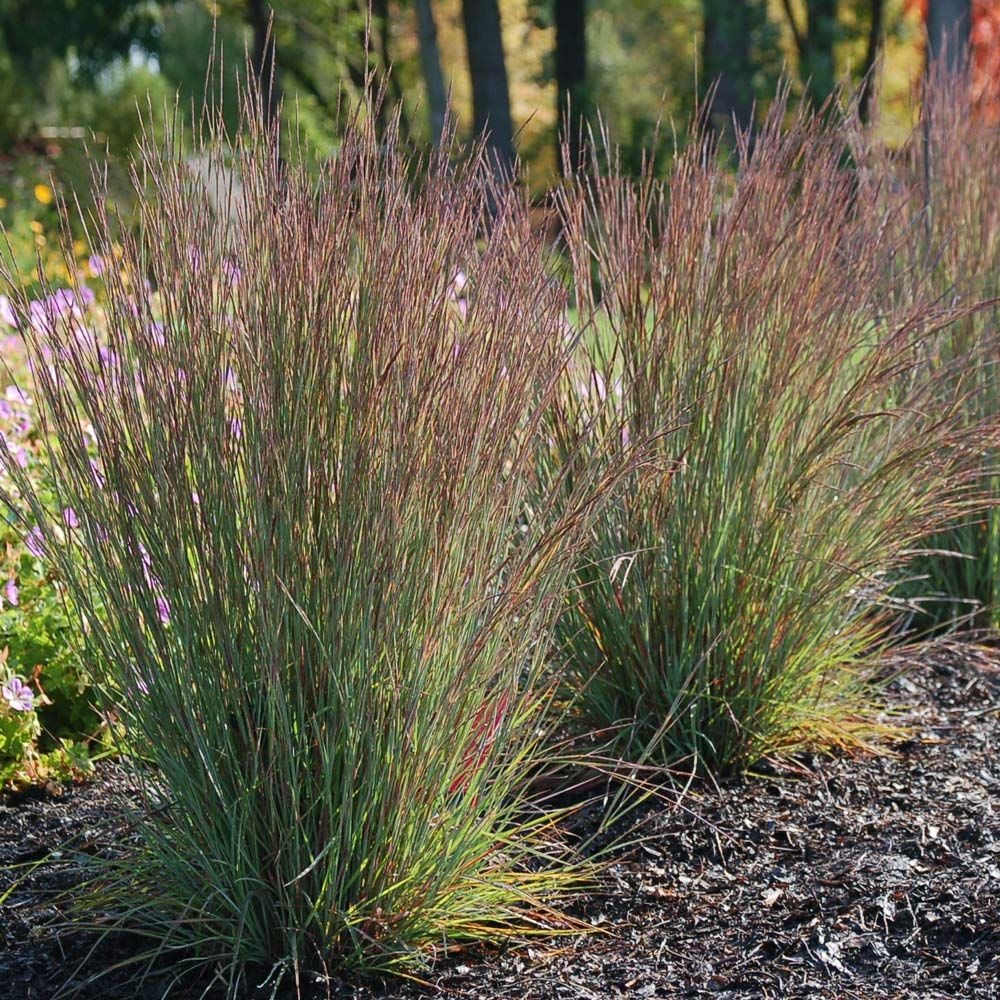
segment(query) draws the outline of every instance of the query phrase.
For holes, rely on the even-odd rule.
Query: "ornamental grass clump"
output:
[[[592,450],[582,439],[620,438],[621,446],[651,441],[663,473],[632,479],[621,503],[605,507],[574,577],[577,588],[559,624],[563,673],[584,725],[608,730],[625,759],[648,764],[689,766],[716,773],[742,769],[766,753],[809,740],[858,741],[872,730],[862,681],[884,638],[887,575],[905,559],[910,546],[965,502],[955,405],[942,402],[937,373],[912,377],[926,368],[924,346],[948,314],[919,302],[898,307],[878,294],[885,261],[895,251],[884,216],[843,167],[843,137],[801,113],[786,131],[778,107],[733,176],[706,141],[694,143],[677,157],[667,182],[621,176],[579,177],[561,194],[564,228],[572,262],[584,346],[550,419],[550,475]]]
[[[141,212],[136,229],[123,233],[106,215],[95,220],[90,242],[107,261],[117,240],[124,249],[105,274],[106,336],[59,319],[31,336],[35,386],[51,441],[50,462],[59,504],[76,512],[75,525],[56,524],[23,476],[18,484],[83,616],[89,645],[110,668],[103,684],[128,737],[127,751],[145,785],[147,809],[119,859],[103,859],[83,901],[97,927],[137,930],[180,977],[208,969],[235,995],[248,982],[295,988],[346,968],[397,969],[459,942],[560,927],[551,903],[580,875],[544,816],[526,797],[549,692],[543,670],[567,568],[591,504],[585,475],[559,516],[524,517],[536,433],[566,360],[564,291],[549,279],[520,194],[495,183],[478,158],[458,168],[436,159],[418,179],[394,142],[378,144],[360,127],[350,130],[334,158],[310,170],[281,161],[267,139],[250,131],[228,146],[213,134],[195,143],[202,183],[178,153],[147,148],[134,176]]]
[[[903,591],[912,600],[914,628],[1000,630],[1000,304],[1000,203],[996,197],[1000,180],[1000,131],[979,114],[966,76],[936,72],[924,84],[922,126],[902,153],[891,153],[877,140],[877,126],[855,134],[855,154],[862,166],[861,179],[876,189],[883,203],[898,205],[892,217],[904,252],[888,277],[899,293],[901,271],[920,275],[923,286],[917,293],[971,306],[961,320],[947,327],[929,343],[930,363],[922,370],[935,382],[945,401],[960,399],[963,423],[977,429],[970,445],[979,453],[977,486],[983,501],[980,508],[923,541],[920,554],[909,567]]]

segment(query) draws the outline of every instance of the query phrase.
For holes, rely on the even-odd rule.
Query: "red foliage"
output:
[[[1000,124],[1000,0],[972,0],[972,23],[970,33],[970,57],[972,73],[971,86],[971,99],[976,112],[989,124]],[[915,11],[926,20],[928,0],[905,0],[906,11]]]

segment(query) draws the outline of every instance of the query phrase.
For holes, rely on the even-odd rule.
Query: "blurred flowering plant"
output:
[[[100,321],[91,289],[60,289],[45,297],[27,301],[27,309],[17,310],[8,297],[0,297],[0,353],[9,382],[0,393],[0,449],[37,484],[53,513],[51,527],[25,523],[8,510],[0,524],[0,680],[0,787],[69,778],[87,769],[86,749],[102,731],[102,718],[93,706],[92,675],[79,650],[79,626],[59,576],[48,557],[48,546],[66,543],[80,522],[74,510],[60,506],[47,475],[47,446],[40,430],[33,396],[22,387],[31,383],[21,333],[29,325],[43,331],[58,319],[70,316],[82,332]],[[1,472],[5,489],[12,485]]]

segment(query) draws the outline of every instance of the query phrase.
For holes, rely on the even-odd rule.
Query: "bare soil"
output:
[[[991,1000],[1000,995],[1000,654],[985,647],[939,643],[906,662],[907,670],[887,690],[910,736],[887,756],[803,756],[781,765],[763,765],[747,778],[687,792],[682,808],[658,807],[632,819],[643,839],[614,853],[601,891],[575,901],[572,913],[595,931],[542,944],[517,942],[453,955],[425,974],[425,982],[329,983],[315,993],[364,1000],[513,1000],[603,1000],[607,998],[809,998],[813,1000]],[[85,1000],[161,1000],[168,980],[148,980],[141,989],[120,973],[87,987],[86,976],[135,952],[127,937],[105,942],[90,956],[95,939],[77,930],[55,934],[45,926],[60,915],[58,893],[73,889],[81,874],[64,856],[53,855],[70,837],[96,851],[113,842],[124,775],[115,765],[104,764],[95,782],[54,795],[38,791],[0,804],[0,898],[17,881],[0,908],[0,1000],[51,1000],[66,987]],[[203,995],[204,982],[169,994],[186,1000]],[[42,860],[27,878],[22,864]]]

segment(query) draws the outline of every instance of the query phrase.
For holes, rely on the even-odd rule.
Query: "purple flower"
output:
[[[66,527],[72,529],[78,528],[80,524],[78,516],[73,508],[68,507],[63,509],[62,516],[63,522]]]
[[[4,594],[7,601],[13,608],[19,606],[19,589],[15,581],[12,577],[8,581],[4,589]]]
[[[25,539],[25,545],[29,552],[37,558],[44,558],[45,554],[45,541],[44,536],[39,527],[35,526],[28,533]]]
[[[59,313],[47,298],[40,300],[34,300],[29,303],[29,322],[32,329],[41,332],[50,332],[54,330]]]
[[[165,624],[169,623],[171,615],[171,611],[169,603],[163,596],[158,596],[156,599],[157,614],[161,623]]]
[[[89,257],[88,264],[90,271],[96,276],[101,275],[106,269],[104,258],[97,254],[94,254]]]
[[[156,347],[163,347],[166,342],[164,324],[158,321],[153,321],[150,325],[149,329],[152,342]]]
[[[242,270],[236,264],[229,260],[225,260],[222,265],[223,279],[231,286],[238,283],[242,275]]]
[[[33,705],[34,695],[28,686],[19,678],[14,676],[1,688],[0,692],[12,710],[24,712],[31,711]]]
[[[24,406],[30,406],[32,402],[31,397],[22,389],[15,385],[8,385],[5,390],[4,395],[4,400],[8,403],[12,403]]]
[[[9,300],[6,296],[0,294],[0,324],[15,328],[18,326],[17,319]]]
[[[31,327],[40,332],[52,332],[59,320],[68,317],[80,318],[82,314],[96,300],[93,291],[83,284],[75,290],[67,288],[60,289],[43,299],[32,301],[29,305],[29,315]]]

